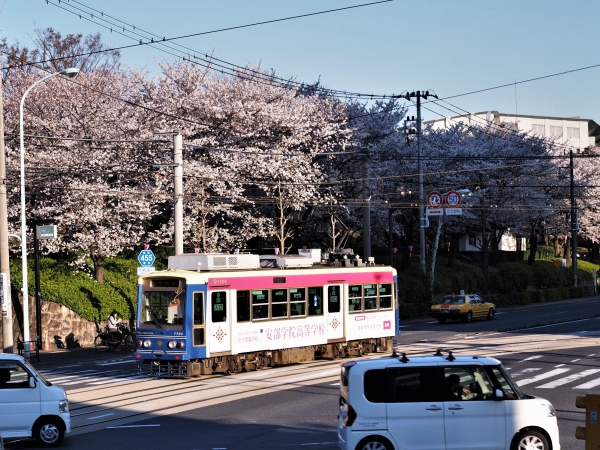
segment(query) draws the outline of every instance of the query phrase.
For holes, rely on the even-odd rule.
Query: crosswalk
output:
[[[114,363],[97,363],[100,368],[96,369],[75,370],[66,368],[62,369],[50,370],[46,369],[38,370],[47,381],[64,388],[68,389],[74,386],[80,387],[85,386],[99,386],[111,383],[127,384],[136,382],[141,379],[147,378],[147,375],[142,375],[138,374],[137,369],[133,361],[124,361],[124,362],[114,369],[101,367],[116,364]]]

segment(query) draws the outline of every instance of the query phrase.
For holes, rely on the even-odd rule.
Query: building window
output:
[[[575,138],[579,139],[580,137],[580,132],[579,128],[571,127],[567,127],[567,137],[570,138]]]
[[[562,137],[563,135],[563,127],[561,126],[550,126],[550,136],[553,137]]]
[[[545,125],[541,124],[533,124],[532,127],[532,133],[537,135],[540,136],[545,136]]]

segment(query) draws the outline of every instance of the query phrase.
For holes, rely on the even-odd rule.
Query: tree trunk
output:
[[[433,302],[434,283],[435,269],[437,253],[437,249],[438,249],[441,232],[443,221],[443,216],[438,217],[438,227],[437,227],[435,239],[432,251],[432,256],[430,274],[430,287],[431,299]]]
[[[569,245],[569,241],[567,238],[565,241],[564,258],[566,259],[566,263],[567,267],[571,267],[571,245]]]
[[[536,257],[537,249],[537,238],[535,232],[534,232],[530,234],[529,242],[530,244],[530,253],[528,259],[528,265],[534,265]]]
[[[99,283],[103,284],[104,282],[104,266],[105,258],[100,256],[92,256],[92,260],[94,265],[95,276],[95,280]]]

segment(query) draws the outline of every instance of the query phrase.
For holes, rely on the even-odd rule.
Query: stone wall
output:
[[[55,335],[59,335],[66,346],[66,336],[72,332],[74,335],[74,339],[79,341],[80,345],[86,347],[93,346],[94,339],[96,335],[96,328],[93,321],[88,321],[64,306],[52,302],[42,301],[42,342],[46,337],[48,340],[48,345],[51,350],[56,349],[54,338]],[[35,341],[37,335],[36,328],[36,312],[35,301],[33,297],[29,297],[29,321],[30,337],[32,341]],[[13,307],[13,328],[14,348],[16,353],[17,345],[16,347],[17,338],[23,341],[23,336],[20,329],[18,319],[17,310],[18,308],[20,313],[20,304]],[[106,324],[106,320],[100,323],[104,327]],[[3,337],[0,334],[0,343]],[[19,302],[22,297],[19,294]],[[0,350],[4,347],[1,345]]]

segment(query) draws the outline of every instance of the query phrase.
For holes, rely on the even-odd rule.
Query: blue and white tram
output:
[[[265,367],[312,360],[319,357],[332,358],[391,350],[393,337],[399,331],[399,315],[396,291],[397,275],[393,268],[385,266],[352,266],[312,265],[311,259],[297,255],[267,257],[270,268],[264,268],[264,256],[245,254],[185,254],[169,257],[169,269],[140,277],[138,289],[137,346],[135,356],[141,372],[149,371],[152,375],[193,376],[215,373],[233,373]]]

